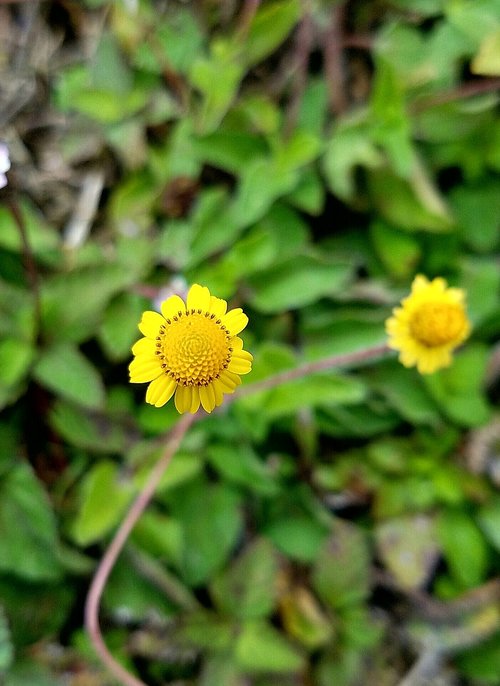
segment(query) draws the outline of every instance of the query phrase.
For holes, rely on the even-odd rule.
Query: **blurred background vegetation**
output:
[[[129,386],[127,370],[141,312],[196,280],[250,315],[244,343],[256,359],[248,383],[306,361],[383,344],[385,320],[418,273],[444,277],[467,291],[474,334],[451,368],[424,378],[400,366],[393,355],[357,369],[323,373],[245,398],[195,424],[165,476],[154,501],[136,527],[105,591],[102,618],[106,641],[125,665],[152,686],[417,686],[482,686],[500,684],[500,427],[499,172],[500,0],[89,0],[1,1],[0,6],[0,131],[13,163],[0,200],[0,674],[7,686],[102,686],[114,684],[98,661],[82,628],[82,606],[95,564],[161,450],[162,435],[179,419],[172,402],[160,410],[144,404],[145,387]]]

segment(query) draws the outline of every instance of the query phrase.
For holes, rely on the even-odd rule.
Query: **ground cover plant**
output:
[[[498,411],[500,367],[500,123],[497,112],[500,81],[500,0],[84,0],[0,0],[0,680],[8,686],[105,686],[119,683],[186,686],[418,686],[492,686],[500,682],[500,415]]]

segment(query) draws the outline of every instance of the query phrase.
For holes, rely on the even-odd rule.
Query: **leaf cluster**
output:
[[[424,379],[389,356],[356,369],[323,372],[242,397],[225,410],[196,423],[168,468],[154,501],[135,528],[105,590],[102,616],[106,641],[125,664],[151,686],[169,683],[206,686],[291,686],[298,683],[344,686],[396,683],[410,667],[408,658],[432,643],[450,659],[450,669],[469,686],[497,684],[500,670],[498,591],[500,536],[498,381],[500,204],[500,123],[497,116],[500,14],[499,0],[378,0],[372,3],[282,0],[236,3],[87,0],[79,7],[57,1],[35,15],[36,27],[53,48],[42,112],[65,126],[42,137],[23,109],[12,122],[13,179],[0,198],[0,669],[8,686],[108,682],[81,627],[82,598],[98,559],[161,452],[164,435],[179,418],[171,404],[159,409],[143,404],[144,389],[127,384],[127,366],[140,315],[184,284],[200,282],[250,315],[244,343],[256,358],[249,383],[327,356],[366,349],[384,343],[384,322],[417,273],[443,277],[466,291],[474,335],[451,367]],[[80,217],[79,195],[96,168],[102,183],[90,220]],[[18,152],[32,145],[39,160],[55,159],[57,185]],[[332,27],[337,30],[339,57],[331,56]],[[43,193],[54,187],[61,206]],[[427,600],[417,614],[415,597]],[[55,40],[63,23],[65,40]]]

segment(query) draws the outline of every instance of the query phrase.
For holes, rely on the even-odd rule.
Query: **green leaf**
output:
[[[130,440],[134,435],[127,417],[114,419],[109,413],[92,412],[59,398],[55,403],[50,412],[50,422],[55,431],[63,438],[74,446],[98,453],[120,453],[125,450]]]
[[[133,52],[133,63],[140,69],[146,69],[160,74],[168,66],[172,69],[183,74],[187,74],[193,62],[198,56],[203,44],[203,35],[193,14],[187,7],[172,6],[169,10],[167,17],[160,19],[160,23],[156,24],[154,37],[147,41],[142,41]]]
[[[264,134],[271,134],[277,132],[281,119],[280,112],[275,102],[268,95],[256,93],[243,94],[234,110],[239,114],[241,112],[248,121],[252,128]]]
[[[496,496],[489,502],[483,505],[479,511],[478,516],[478,523],[484,534],[489,541],[496,550],[500,552],[500,497]]]
[[[88,408],[95,409],[102,408],[104,401],[104,387],[99,373],[86,357],[75,347],[68,343],[59,343],[43,351],[33,370],[33,376],[40,384],[54,392],[55,394]]]
[[[328,533],[324,526],[323,526],[313,519],[305,516],[288,516],[288,517],[271,522],[265,526],[264,532],[282,552],[293,559],[303,562],[310,562],[315,559]]]
[[[123,613],[133,621],[140,621],[146,616],[154,614],[162,618],[169,618],[173,613],[173,607],[166,593],[158,593],[158,586],[139,569],[134,568],[133,562],[134,558],[131,556],[127,558],[120,558],[112,571],[103,594],[103,607],[107,612],[116,613]]]
[[[471,518],[465,512],[458,510],[447,510],[442,512],[437,521],[437,534],[443,549],[444,556],[453,577],[465,588],[472,588],[481,584],[484,580],[488,563],[487,548],[483,537]]]
[[[409,181],[400,178],[387,170],[371,170],[367,176],[370,195],[376,208],[387,221],[394,225],[406,230],[448,231],[451,227],[452,222],[448,211],[437,191],[429,180],[422,172],[417,167]]]
[[[370,103],[370,117],[372,121],[371,136],[385,151],[391,166],[397,176],[407,178],[410,174],[414,160],[414,153],[410,137],[410,123],[405,111],[405,105],[402,81],[391,64],[384,59],[379,57],[376,61],[376,68]]]
[[[386,567],[392,574],[398,585],[407,590],[421,588],[428,582],[433,572],[439,556],[439,548],[437,543],[432,520],[424,515],[412,516],[390,519],[377,525],[375,532],[376,544],[379,555]],[[411,530],[411,536],[407,535]]]
[[[343,376],[331,372],[320,374],[316,373],[290,382],[283,383],[269,392],[261,401],[268,419],[272,419],[292,414],[305,407],[319,407],[340,404],[353,404],[361,401],[366,395],[366,390],[364,385],[360,380],[353,377]]]
[[[497,632],[493,637],[488,640],[465,651],[454,660],[458,665],[460,671],[472,680],[486,686],[495,686],[498,682],[498,675],[500,672],[500,643]]]
[[[243,52],[245,64],[249,67],[263,60],[280,46],[300,18],[301,9],[298,0],[276,0],[259,8],[253,19],[243,45]]]
[[[85,476],[79,487],[80,508],[71,527],[72,538],[80,545],[85,546],[102,538],[112,530],[119,522],[135,492],[132,483],[120,474],[119,466],[108,460],[102,460],[93,467]]]
[[[316,301],[319,297],[336,294],[346,286],[351,275],[352,269],[351,265],[339,261],[327,260],[323,258],[303,255],[298,256],[280,264],[273,268],[249,280],[253,290],[249,303],[258,310],[265,313],[273,313],[288,309],[298,308]]]
[[[115,35],[109,32],[105,32],[100,37],[99,43],[90,66],[90,76],[92,85],[97,88],[123,95],[127,93],[132,87],[132,78],[121,53]]]
[[[479,426],[488,421],[491,412],[483,392],[482,387],[488,356],[487,350],[480,344],[470,345],[458,355],[457,354],[451,367],[425,377],[424,382],[430,394],[438,405],[442,413],[452,421],[462,426]]]
[[[179,564],[182,556],[183,544],[182,526],[179,521],[171,517],[168,517],[158,512],[147,510],[141,517],[134,528],[131,539],[147,551],[157,559],[162,559],[168,562],[173,562]]]
[[[238,237],[242,227],[235,220],[229,203],[227,191],[221,187],[208,189],[200,194],[192,220],[193,230],[193,235],[187,267],[191,268],[204,260],[209,256],[231,245]]]
[[[111,264],[107,262],[66,272],[61,272],[44,281],[41,292],[42,304],[42,324],[44,332],[49,339],[60,338],[77,342],[89,338],[97,328],[103,311],[112,297],[123,290],[138,279],[143,270],[142,262],[138,264],[126,263],[122,258],[121,263]]]
[[[324,185],[318,174],[314,168],[305,168],[302,172],[297,186],[286,199],[295,207],[311,215],[316,216],[320,215],[321,211],[323,210],[325,198],[325,192]]]
[[[478,52],[472,61],[471,66],[472,73],[477,74],[491,76],[500,76],[500,28],[497,27],[483,38]]]
[[[334,128],[332,135],[327,144],[323,160],[323,166],[327,182],[331,191],[341,199],[348,200],[352,198],[356,192],[355,171],[358,166],[369,169],[381,166],[384,161],[383,156],[370,137],[367,122],[358,116],[355,118],[351,118],[339,121]]]
[[[124,293],[117,296],[106,309],[98,334],[98,339],[110,360],[115,361],[120,361],[131,358],[131,347],[138,337],[137,325],[140,320],[142,312],[147,309],[145,299],[135,294]]]
[[[275,674],[295,672],[301,669],[303,665],[302,655],[284,638],[282,634],[263,621],[256,620],[247,622],[243,625],[240,635],[236,638],[235,653],[237,663],[243,671],[252,673],[267,672]]]
[[[207,454],[209,462],[227,481],[244,486],[249,489],[264,496],[272,496],[278,493],[279,489],[270,469],[255,453],[248,445],[243,444],[237,445],[217,444],[209,447]]]
[[[208,484],[201,480],[197,480],[173,491],[170,496],[173,515],[182,523],[184,538],[184,548],[181,566],[182,575],[188,584],[197,586],[207,581],[225,562],[241,530],[242,522],[240,507],[240,499],[236,493],[223,484]]]
[[[395,228],[381,221],[375,221],[370,228],[370,234],[375,250],[388,272],[398,279],[409,279],[414,273],[422,253],[420,245],[414,237],[406,233],[403,233]]]
[[[269,541],[265,539],[255,539],[231,565],[228,569],[217,575],[211,583],[211,594],[218,608],[224,613],[242,619],[254,619],[267,616],[272,612],[278,597],[278,583],[279,561],[275,550]]]
[[[238,175],[247,164],[255,159],[260,158],[267,152],[267,146],[260,136],[239,130],[232,130],[221,128],[205,136],[194,138],[192,143],[195,154],[211,165],[229,172]]]
[[[236,62],[234,51],[220,39],[212,45],[211,56],[207,58],[198,58],[192,65],[189,76],[191,84],[203,95],[202,103],[199,109],[198,126],[199,132],[203,134],[212,133],[218,126],[235,98],[244,71],[241,65]]]
[[[474,325],[476,326],[482,323],[484,319],[493,315],[496,311],[498,307],[500,288],[500,272],[496,261],[493,257],[472,258],[470,257],[463,260],[463,277],[460,285],[463,287],[467,295],[467,299],[468,313]]]
[[[350,523],[337,519],[333,523],[331,535],[326,541],[313,564],[312,581],[313,587],[325,603],[334,608],[343,608],[354,604],[358,604],[368,596],[370,583],[370,554],[365,535],[360,528]]]
[[[178,634],[180,638],[199,649],[204,649],[210,652],[227,650],[234,645],[234,622],[223,616],[204,610],[191,613],[187,616],[179,629]]]
[[[238,186],[232,209],[234,221],[240,226],[247,226],[261,219],[266,213],[274,201],[292,191],[298,183],[299,175],[296,169],[289,170],[285,172],[276,168],[275,160],[266,158],[254,158],[241,169]]]
[[[153,206],[159,195],[159,189],[147,172],[141,171],[126,177],[124,181],[114,186],[113,192],[109,201],[109,211],[113,223],[125,233],[130,230],[132,224],[144,229],[150,224]]]
[[[34,355],[34,350],[29,342],[13,338],[4,338],[0,343],[0,392],[9,387],[20,382],[26,375]]]
[[[450,202],[456,216],[459,229],[463,239],[470,247],[479,252],[488,252],[494,250],[500,239],[498,228],[500,224],[500,200],[496,183],[485,179],[480,185],[470,186],[460,185],[453,190],[450,196]]]
[[[10,633],[6,617],[3,610],[2,606],[0,606],[0,677],[7,671],[13,660],[14,653],[12,644],[10,638]]]
[[[284,141],[280,141],[275,147],[273,157],[277,173],[285,173],[296,169],[315,160],[321,150],[321,139],[317,136],[309,132],[297,129],[292,136]]]
[[[293,588],[282,596],[280,604],[282,620],[287,633],[297,640],[309,650],[315,650],[331,642],[333,633],[333,627],[332,623],[323,611],[315,597],[303,586]]]
[[[55,519],[46,493],[28,465],[21,463],[15,466],[6,474],[0,478],[0,570],[34,581],[54,581],[61,577],[61,569],[57,557],[57,549],[58,543]]]
[[[69,109],[75,110],[101,123],[106,124],[118,122],[142,109],[146,104],[148,100],[148,94],[142,90],[137,88],[131,90],[124,95],[120,93],[112,92],[108,90],[95,88],[89,88],[75,93]]]
[[[2,604],[8,619],[12,642],[16,649],[16,659],[9,672],[9,685],[11,676],[18,673],[19,656],[27,654],[34,644],[47,639],[48,636],[56,636],[63,625],[67,620],[70,609],[73,605],[75,589],[69,578],[63,582],[55,583],[56,580],[27,578],[23,579],[13,575],[0,576],[0,596],[2,600]],[[19,686],[30,684],[37,686],[41,683],[47,686],[54,686],[54,680],[49,681],[37,680],[42,668],[39,661],[37,671],[29,676],[23,673],[24,681],[20,676],[18,681],[11,682]]]
[[[374,369],[370,369],[368,373],[370,384],[377,392],[381,393],[393,409],[405,419],[416,425],[425,424],[436,425],[439,421],[439,413],[435,402],[426,390],[425,386],[420,376],[409,374],[407,370],[401,366],[399,362],[392,360],[387,362],[378,364]]]
[[[157,492],[162,494],[176,488],[180,485],[193,480],[203,469],[203,464],[201,459],[196,455],[189,453],[177,451],[167,469],[164,473],[157,488]],[[143,487],[145,482],[149,476],[149,472],[151,465],[147,464],[145,468],[138,472],[135,479],[138,488]],[[161,453],[157,448],[152,454],[155,462],[159,457]]]
[[[245,676],[243,676],[233,661],[232,655],[224,652],[213,656],[208,657],[205,661],[200,679],[200,686],[244,686]]]
[[[331,686],[333,683],[336,686],[353,686],[362,682],[368,678],[373,678],[373,674],[367,675],[365,669],[364,664],[366,660],[366,649],[360,650],[359,647],[347,646],[343,648],[332,649],[323,653],[319,661],[315,672],[315,676],[318,686]]]

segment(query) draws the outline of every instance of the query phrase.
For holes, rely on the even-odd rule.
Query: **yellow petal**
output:
[[[194,310],[200,309],[205,312],[209,311],[211,302],[211,298],[209,289],[198,284],[193,284],[188,292],[187,301],[187,310],[196,309]]]
[[[191,389],[191,401],[190,410],[189,410],[191,414],[195,414],[198,410],[200,405],[200,398],[199,387],[193,386]]]
[[[240,358],[235,358],[233,357],[230,362],[228,366],[228,371],[237,374],[248,374],[251,370],[251,361]]]
[[[200,403],[200,397],[198,387],[188,386],[182,386],[178,385],[175,397],[175,404],[179,413],[189,412],[193,415],[198,410]]]
[[[146,402],[157,407],[163,406],[172,396],[177,385],[175,380],[163,373],[161,376],[149,384],[146,394]]]
[[[215,404],[216,406],[220,406],[222,404],[223,400],[223,390],[222,386],[219,382],[218,379],[217,379],[212,382],[215,398]]]
[[[159,362],[155,360],[134,359],[129,366],[130,380],[133,383],[143,383],[157,378],[162,372]]]
[[[214,388],[212,382],[206,386],[201,386],[199,389],[199,394],[202,406],[205,411],[209,413],[212,412],[215,407],[216,403],[216,397]]]
[[[251,362],[253,361],[253,355],[249,352],[245,350],[241,349],[242,350],[237,350],[233,351],[232,357],[235,359],[242,359]]]
[[[179,311],[183,313],[185,312],[186,308],[184,301],[177,295],[173,295],[163,302],[161,306],[162,313],[165,319],[171,319],[178,314]]]
[[[182,414],[189,411],[191,403],[191,398],[190,387],[178,385],[175,394],[175,405],[178,412]]]
[[[234,392],[235,388],[241,383],[241,379],[237,374],[224,370],[220,375],[218,379],[224,391],[230,393]]]
[[[148,357],[153,357],[155,354],[156,348],[154,339],[149,338],[141,338],[133,345],[132,349],[132,353],[137,356],[141,356],[144,355]]]
[[[210,312],[214,314],[219,318],[226,314],[227,307],[227,303],[225,300],[218,298],[214,296],[211,296],[210,301]]]
[[[159,313],[151,311],[147,311],[143,313],[141,320],[139,324],[139,329],[144,336],[151,338],[155,338],[159,334],[160,326],[166,323],[164,319]]]
[[[228,330],[231,336],[235,336],[245,328],[248,322],[248,318],[243,312],[241,308],[236,308],[231,310],[222,318],[222,322]]]

